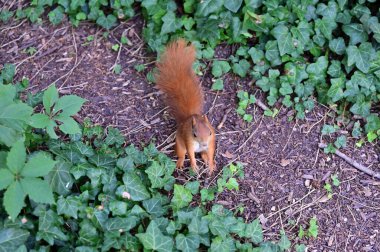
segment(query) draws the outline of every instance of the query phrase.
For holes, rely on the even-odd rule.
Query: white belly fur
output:
[[[203,147],[203,149],[200,145],[199,142],[195,141],[193,141],[193,145],[194,149],[195,152],[199,152],[206,151],[207,149],[207,147]]]

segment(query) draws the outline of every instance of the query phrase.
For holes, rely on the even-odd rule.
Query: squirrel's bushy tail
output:
[[[182,122],[192,115],[195,114],[201,114],[203,107],[203,93],[197,77],[196,76],[192,68],[193,63],[195,60],[196,51],[193,45],[188,46],[186,40],[181,39],[169,44],[162,55],[160,60],[157,64],[158,70],[159,70],[155,77],[157,86],[166,96],[165,100],[177,122]]]

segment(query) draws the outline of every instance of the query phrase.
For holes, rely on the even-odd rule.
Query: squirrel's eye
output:
[[[212,133],[211,130],[209,134],[211,137]]]

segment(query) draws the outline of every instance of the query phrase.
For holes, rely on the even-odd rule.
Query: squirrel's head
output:
[[[194,139],[198,142],[200,146],[198,147],[201,149],[207,149],[209,141],[214,132],[213,128],[212,127],[208,120],[207,116],[205,115],[193,115],[192,118],[192,132]]]

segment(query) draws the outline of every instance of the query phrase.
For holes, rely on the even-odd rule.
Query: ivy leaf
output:
[[[346,46],[343,38],[341,37],[329,41],[329,48],[334,52],[339,55],[343,55],[346,50]]]
[[[176,209],[180,209],[187,206],[192,200],[192,195],[190,190],[181,185],[174,184],[174,195],[171,202]]]
[[[24,192],[28,194],[29,198],[38,203],[46,204],[50,204],[54,203],[54,197],[51,189],[47,181],[43,180],[39,178],[27,177],[21,179],[20,182]]]
[[[236,13],[238,11],[242,4],[243,0],[231,0],[227,1],[224,1],[224,7],[232,12]]]
[[[9,169],[12,173],[17,174],[21,171],[25,164],[26,156],[26,152],[23,141],[19,141],[15,143],[14,143],[9,152],[8,153],[6,162]]]
[[[344,80],[341,78],[334,78],[336,79],[331,79],[331,86],[328,91],[327,94],[332,100],[334,103],[338,101],[344,97],[343,86],[344,88]]]
[[[188,226],[189,232],[193,234],[207,234],[209,230],[208,227],[208,222],[207,220],[203,218],[197,217],[198,218],[193,218]]]
[[[343,25],[342,29],[344,33],[348,35],[350,38],[350,43],[348,44],[354,45],[365,42],[368,40],[368,36],[366,31],[365,30],[363,25],[362,24],[353,23],[349,24]]]
[[[62,196],[60,196],[57,202],[57,213],[60,215],[64,214],[64,215],[72,217],[75,219],[77,219],[77,214],[81,205],[81,203],[79,199],[75,197],[71,196],[69,196],[65,198]]]
[[[311,237],[317,238],[318,234],[318,229],[317,220],[314,216],[314,218],[310,219],[309,224],[308,235],[313,236]]]
[[[234,251],[236,250],[235,246],[234,241],[231,237],[226,238],[228,239],[223,239],[223,238],[218,236],[212,240],[210,251],[212,252],[229,251]]]
[[[109,127],[107,130],[107,136],[105,140],[104,140],[106,145],[114,145],[112,144],[122,145],[124,142],[124,138],[120,131],[121,130],[119,130],[115,128]]]
[[[162,18],[163,24],[161,28],[161,35],[162,35],[173,32],[181,28],[182,24],[180,20],[176,18],[175,13],[172,11],[168,11]]]
[[[367,123],[365,125],[365,131],[368,133],[372,131],[376,131],[380,129],[380,119],[376,114],[372,114],[368,116],[367,117]]]
[[[131,199],[134,201],[142,201],[146,199],[150,198],[150,195],[140,178],[133,172],[125,172],[123,176],[123,180],[125,187],[126,191],[131,195]]]
[[[231,68],[228,62],[226,61],[215,61],[213,62],[212,71],[212,75],[217,78],[221,77],[222,75],[227,73],[229,72]]]
[[[279,51],[281,56],[285,55],[286,54],[290,54],[294,49],[294,47],[291,35],[288,28],[284,25],[281,24],[272,29],[271,34],[277,39]]]
[[[291,243],[286,235],[284,231],[279,232],[281,233],[281,240],[280,238],[279,244],[278,244],[281,249],[282,250],[284,251],[290,248],[291,247]]]
[[[342,135],[343,136],[339,136],[335,142],[334,143],[334,144],[338,149],[343,147],[344,148],[346,147],[346,143],[347,141],[346,136]]]
[[[47,179],[50,185],[54,192],[58,193],[60,195],[66,195],[70,193],[70,190],[74,182],[74,181],[71,174],[70,173],[70,169],[71,165],[67,162],[59,161],[46,177],[45,179]]]
[[[211,88],[212,90],[219,91],[224,89],[224,87],[223,80],[221,79],[217,79],[213,84]]]
[[[154,250],[158,251],[159,252],[168,252],[173,250],[173,241],[170,237],[166,236],[163,235],[157,224],[154,220],[152,220],[147,228],[146,232],[137,234],[136,235],[140,241],[143,245],[145,249]]]
[[[322,135],[326,135],[335,133],[336,131],[335,127],[334,126],[325,124],[324,126],[323,124],[322,132],[321,130]]]
[[[263,240],[263,233],[261,225],[258,219],[257,219],[252,222],[248,224],[247,224],[245,232],[245,237],[250,238],[251,238],[252,242],[256,244],[258,244],[262,242]]]
[[[190,234],[186,235],[186,236],[180,233],[180,234],[177,235],[175,239],[176,243],[176,248],[181,251],[189,251],[187,252],[195,251],[199,248],[200,242],[199,236],[194,234]]]
[[[163,208],[161,203],[161,199],[157,198],[153,198],[143,201],[143,205],[146,211],[155,217],[161,217],[165,212],[164,208]]]
[[[224,1],[222,0],[206,0],[198,3],[197,12],[196,10],[196,15],[198,15],[202,17],[206,17],[210,15],[208,14],[214,13],[219,11],[223,5]]]
[[[271,40],[267,42],[265,46],[265,58],[270,62],[272,66],[276,66],[281,64],[280,54],[279,52],[278,45],[277,41],[273,40]]]
[[[332,60],[327,72],[331,77],[336,78],[341,76],[343,72],[342,71],[341,66],[341,62],[336,60]]]
[[[325,18],[319,19],[318,18],[315,22],[315,28],[320,30],[323,35],[329,40],[333,39],[332,38],[332,32],[336,27],[337,29],[337,25],[334,19],[323,17]]]
[[[234,63],[233,68],[233,72],[241,77],[245,77],[247,74],[250,67],[250,63],[245,59],[242,59],[241,61],[240,59],[238,63]]]
[[[110,13],[107,17],[103,15],[97,18],[96,23],[102,27],[108,30],[109,30],[116,25],[117,20],[115,16],[111,14]]]
[[[24,201],[26,194],[25,194],[19,181],[14,181],[8,188],[4,193],[3,202],[6,212],[8,213],[12,220],[13,220],[17,217],[24,205]]]
[[[56,7],[58,8],[53,9],[55,10],[49,12],[48,16],[50,21],[53,25],[57,25],[61,23],[64,17],[64,9],[60,6]]]
[[[38,241],[42,239],[49,243],[51,245],[53,245],[55,240],[66,241],[68,240],[68,237],[64,234],[60,228],[56,223],[58,218],[57,214],[51,210],[42,210],[39,214],[38,233],[37,231],[36,240]]]
[[[27,230],[16,228],[5,228],[1,230],[0,231],[0,250],[3,251],[17,251],[17,247],[18,248],[26,242],[30,234]]]
[[[355,46],[349,46],[347,49],[348,60],[347,61],[348,66],[355,64],[358,69],[365,73],[369,72],[371,56],[374,52],[374,50],[370,42],[365,42],[360,45],[359,48]]]
[[[3,80],[7,83],[11,83],[13,80],[15,73],[16,68],[15,65],[7,63],[5,63],[2,70],[1,71],[1,76]]]
[[[61,110],[60,116],[65,117],[74,115],[79,112],[82,106],[87,100],[75,95],[67,95],[60,98],[59,98],[54,107],[55,112],[57,112]]]

